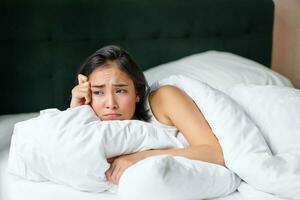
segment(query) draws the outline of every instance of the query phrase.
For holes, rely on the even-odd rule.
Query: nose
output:
[[[115,96],[113,94],[109,94],[107,95],[106,104],[106,108],[109,109],[117,109],[118,107],[118,106]]]

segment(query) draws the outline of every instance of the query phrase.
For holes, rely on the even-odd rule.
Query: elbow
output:
[[[221,147],[220,146],[217,148],[215,148],[215,152],[216,158],[215,156],[216,164],[218,164],[224,166],[226,166],[225,163],[223,152]]]
[[[225,162],[223,154],[222,155],[218,160],[217,162],[219,163],[216,163],[223,166],[227,166],[225,164]]]
[[[223,166],[227,166],[225,164],[224,155],[223,157],[223,152],[220,146],[215,147],[217,146],[207,144],[204,144],[197,146],[199,155],[198,159],[204,161],[216,164]]]

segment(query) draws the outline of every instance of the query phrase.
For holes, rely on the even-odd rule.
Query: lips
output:
[[[111,113],[109,114],[105,114],[104,117],[105,119],[110,120],[115,120],[120,119],[118,118],[122,115],[120,114],[115,113]]]

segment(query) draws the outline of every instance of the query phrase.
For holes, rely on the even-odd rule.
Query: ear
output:
[[[140,100],[140,98],[137,94],[136,99],[137,104]]]

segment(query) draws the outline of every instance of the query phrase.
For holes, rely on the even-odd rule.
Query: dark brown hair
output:
[[[82,65],[78,73],[83,75],[88,76],[97,68],[102,66],[108,61],[115,61],[120,70],[124,72],[130,77],[134,84],[135,89],[141,101],[137,102],[134,117],[140,120],[148,121],[149,117],[148,112],[145,108],[145,103],[146,95],[148,94],[149,88],[148,84],[142,71],[127,52],[118,46],[110,45],[111,46],[106,46],[98,50],[89,57],[86,60]]]

